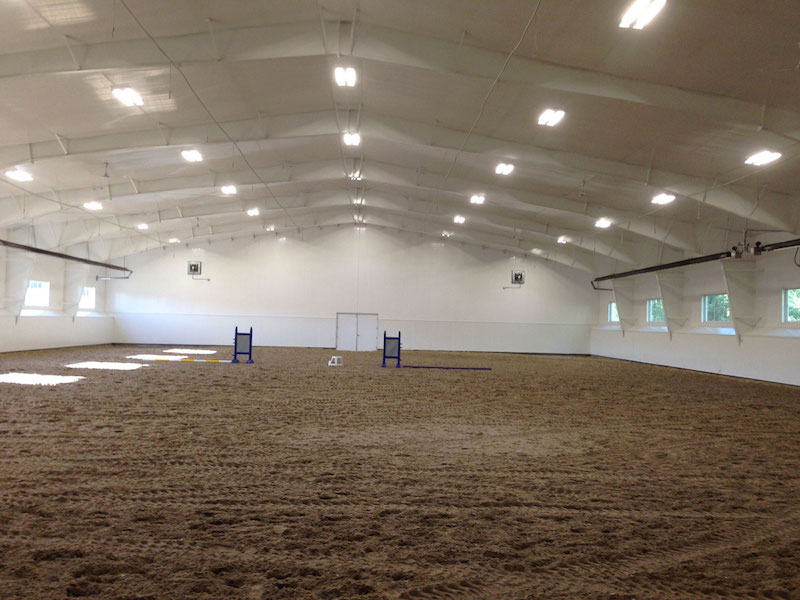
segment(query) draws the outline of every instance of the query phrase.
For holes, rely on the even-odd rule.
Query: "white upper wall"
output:
[[[120,341],[156,341],[145,329],[157,323],[150,317],[163,315],[167,321],[185,315],[217,317],[266,317],[280,319],[322,319],[317,325],[328,332],[315,342],[306,334],[276,336],[281,344],[261,340],[263,345],[334,345],[336,312],[378,313],[385,326],[425,322],[456,329],[478,324],[508,324],[564,327],[570,343],[563,347],[556,334],[531,331],[531,340],[505,345],[482,327],[479,337],[468,342],[442,342],[440,349],[504,349],[518,351],[588,352],[588,330],[594,318],[593,298],[586,274],[523,254],[517,256],[459,243],[454,239],[440,241],[418,235],[371,227],[361,232],[352,227],[339,227],[280,237],[268,235],[193,247],[182,245],[130,257],[126,265],[135,272],[129,280],[111,282],[108,307],[120,324]],[[202,276],[212,281],[193,280],[187,273],[188,260],[202,260]],[[525,271],[526,283],[518,288],[511,287],[511,270]],[[408,337],[407,347],[437,347],[433,338],[420,345],[421,331],[416,344]],[[576,339],[580,329],[583,342]]]

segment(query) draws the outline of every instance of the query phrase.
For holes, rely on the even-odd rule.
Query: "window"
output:
[[[49,291],[50,283],[46,281],[42,281],[30,280],[28,288],[25,295],[24,306],[29,307],[49,307]]]
[[[619,322],[619,316],[616,302],[611,301],[608,305],[608,322]]]
[[[800,288],[793,289],[787,289],[783,291],[783,322],[789,323],[796,322],[800,322]]]
[[[662,299],[658,298],[656,299],[649,299],[647,302],[647,322],[653,322],[657,323],[666,322]]]
[[[96,305],[96,287],[83,287],[81,296],[78,308],[82,310],[94,310]]]
[[[716,294],[712,295],[705,295],[702,299],[702,322],[727,322],[731,321],[730,314],[729,298],[727,294]]]

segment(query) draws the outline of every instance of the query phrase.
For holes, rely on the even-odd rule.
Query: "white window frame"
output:
[[[609,323],[620,323],[619,316],[618,307],[616,301],[610,301],[608,304],[607,315],[607,319]],[[613,313],[616,313],[616,319],[613,319]]]
[[[800,321],[792,321],[788,320],[788,308],[789,292],[795,290],[800,290],[800,288],[786,288],[782,290],[781,307],[782,305],[782,324],[789,326],[800,326]]]
[[[43,309],[50,308],[50,281],[29,280],[28,287],[26,291],[24,303],[24,308]],[[31,294],[29,293],[34,289],[42,289],[46,290],[46,303],[33,303],[34,298],[30,298]],[[41,295],[45,295],[43,291]],[[38,286],[34,284],[40,284]],[[33,294],[34,296],[39,294]]]
[[[653,324],[662,324],[666,323],[666,314],[664,310],[664,320],[652,320],[651,317],[652,310],[651,309],[652,304],[660,300],[662,308],[663,311],[663,298],[652,298],[647,300],[645,305],[646,311],[646,322]]]
[[[732,316],[730,313],[730,299],[729,294],[722,292],[718,293],[704,294],[701,298],[701,322],[708,324],[728,324],[732,322]],[[709,298],[715,296],[728,296],[729,306],[729,318],[726,320],[707,320],[707,310],[708,298]]]
[[[78,307],[79,310],[84,311],[92,311],[96,310],[96,287],[92,286],[84,286],[82,289],[81,295]],[[91,306],[85,305],[84,300],[86,298],[91,298]],[[92,290],[92,292],[88,294],[88,290]]]

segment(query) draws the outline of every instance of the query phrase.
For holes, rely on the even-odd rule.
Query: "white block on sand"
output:
[[[186,355],[163,355],[143,354],[138,355],[134,355],[125,357],[131,359],[145,361],[179,361],[188,358]]]
[[[26,385],[56,385],[75,382],[85,378],[81,376],[69,376],[47,375],[24,373],[7,373],[0,376],[0,383],[14,383]]]
[[[197,355],[210,354],[214,354],[218,351],[213,350],[197,349],[183,349],[177,348],[163,351],[166,353],[170,353],[190,355],[193,354]]]
[[[96,362],[91,361],[87,362],[83,362],[66,365],[67,368],[89,369],[120,370],[133,370],[141,368],[143,364],[133,363],[107,362]]]

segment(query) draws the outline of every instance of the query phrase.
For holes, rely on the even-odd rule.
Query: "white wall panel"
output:
[[[113,330],[113,317],[85,317],[49,316],[26,317],[0,316],[0,352],[22,351],[37,349],[87,345],[106,344],[111,342]]]

